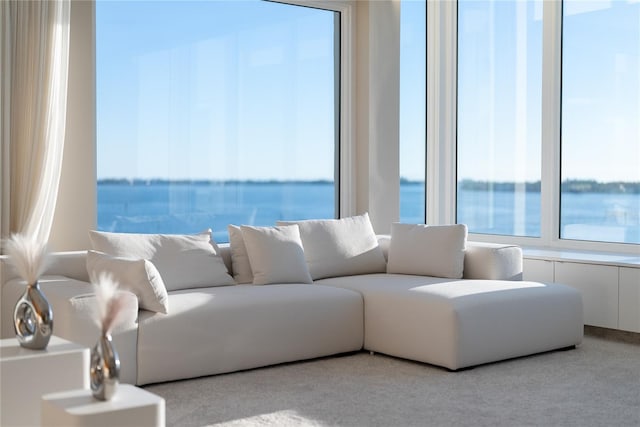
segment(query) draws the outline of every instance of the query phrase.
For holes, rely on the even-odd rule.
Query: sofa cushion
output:
[[[160,274],[154,265],[149,260],[116,257],[100,252],[89,250],[87,254],[87,271],[91,277],[97,277],[103,273],[107,273],[122,287],[132,292],[137,296],[140,308],[155,312],[168,313],[168,295]]]
[[[228,230],[232,263],[233,276],[237,284],[248,284],[253,282],[253,274],[241,230],[239,226],[232,225],[228,225]]]
[[[464,278],[469,279],[517,280],[522,280],[523,270],[523,260],[522,249],[517,245],[496,244],[481,242],[468,242],[465,249],[464,268]]]
[[[363,304],[361,295],[356,292],[338,288],[297,284],[275,284],[268,286],[255,286],[251,285],[183,290],[168,293],[172,312],[163,315],[140,311],[138,351],[140,363],[138,367],[138,384],[143,384],[210,375],[360,350],[363,342]]]
[[[275,283],[312,283],[304,256],[304,252],[300,236],[298,225],[289,225],[287,226],[265,227],[241,226],[241,231],[253,274],[253,284],[260,285]]]
[[[330,277],[361,274],[384,272],[386,268],[386,262],[367,213],[362,215],[339,219],[317,220],[309,220],[293,222],[279,221],[278,225],[297,224],[300,228],[300,233],[304,249],[305,256],[311,276],[315,280]]]
[[[387,268],[388,273],[419,275],[458,279],[463,277],[465,249],[467,234],[467,226],[462,224],[439,226],[429,226],[422,224],[407,224],[393,223],[391,230],[391,238]]]
[[[225,264],[211,241],[211,230],[202,233],[193,235],[179,235],[116,233],[93,231],[89,232],[90,241],[94,250],[106,253],[114,256],[150,260],[159,271],[168,291],[192,288],[235,284],[233,278],[229,275]]]

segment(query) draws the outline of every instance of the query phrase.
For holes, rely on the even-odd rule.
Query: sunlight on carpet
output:
[[[216,424],[210,424],[210,426],[226,426],[230,427],[239,426],[245,426],[249,425],[254,426],[300,426],[319,427],[324,425],[323,423],[303,416],[293,410],[284,410],[265,414],[262,414],[250,417],[238,419]]]

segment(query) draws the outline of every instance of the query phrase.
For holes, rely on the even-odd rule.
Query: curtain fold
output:
[[[9,230],[9,205],[10,183],[9,139],[10,100],[11,76],[10,68],[11,24],[8,2],[0,2],[0,238],[6,238]],[[0,245],[0,255],[2,252],[2,245]]]
[[[62,163],[65,134],[70,22],[70,0],[49,1],[2,1],[2,97],[2,147],[0,160],[2,164],[2,237],[6,238],[11,233],[23,233],[44,242],[48,240],[54,216]]]

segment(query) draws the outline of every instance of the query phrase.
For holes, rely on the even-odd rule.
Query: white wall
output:
[[[345,214],[369,212],[377,233],[389,233],[391,223],[399,220],[399,96],[400,0],[380,0],[372,2],[359,1],[347,2],[355,14],[356,30],[352,61],[356,84],[353,109],[356,117],[355,132],[343,142],[354,145],[355,160],[350,163],[356,167],[350,174],[356,184],[343,196],[355,199],[356,203],[347,203],[353,211]],[[70,66],[66,140],[59,196],[50,241],[51,249],[58,251],[85,249],[89,246],[87,231],[96,227],[96,177],[95,66],[95,3],[91,1],[73,1],[71,8],[71,27]]]
[[[96,223],[96,162],[95,158],[96,148],[95,99],[95,44],[94,17],[95,3],[90,1],[73,1],[71,5],[71,18],[67,121],[62,173],[59,189],[59,194],[49,243],[50,249],[58,251],[88,248],[88,230],[94,228]]]

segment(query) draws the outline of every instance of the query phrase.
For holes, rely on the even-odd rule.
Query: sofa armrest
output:
[[[468,242],[465,250],[464,267],[464,273],[463,278],[468,279],[514,280],[522,280],[523,266],[523,259],[522,250],[519,246],[509,245],[474,242]]]
[[[45,274],[50,275],[63,276],[81,281],[89,281],[86,265],[86,249],[79,251],[57,252],[49,253],[49,262]],[[0,255],[0,283],[3,284],[17,278],[18,275],[9,261],[9,257],[5,255]]]
[[[378,241],[379,247],[380,247],[382,251],[386,261],[388,261],[388,254],[391,240],[391,236],[389,235],[377,235],[376,237]]]

